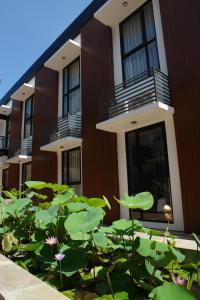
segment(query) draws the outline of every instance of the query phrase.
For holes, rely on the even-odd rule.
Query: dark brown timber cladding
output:
[[[58,73],[50,69],[43,67],[37,74],[35,78],[35,86],[36,86],[34,98],[34,104],[33,127],[33,137],[32,160],[32,180],[40,180],[50,182],[57,182],[57,154],[51,152],[41,151],[40,147],[48,143],[49,143],[49,137],[51,130],[56,129],[56,123],[58,111]]]
[[[9,141],[10,139],[8,156],[11,157],[14,153],[16,151],[20,148],[21,144],[21,133],[22,113],[23,103],[19,101],[13,100],[12,105],[12,111],[10,117],[10,134]],[[19,164],[10,164],[8,174],[8,189],[14,188],[19,189]]]
[[[81,55],[82,101],[83,127],[82,163],[83,189],[83,194],[90,197],[93,196],[99,196],[106,195],[111,202],[112,211],[107,214],[106,222],[111,222],[119,217],[119,207],[115,200],[113,200],[113,195],[118,195],[118,177],[117,154],[117,143],[115,134],[102,131],[96,129],[96,125],[99,120],[99,96],[109,89],[112,89],[114,84],[113,76],[112,39],[111,29],[105,26],[97,20],[93,18],[81,29],[82,48]]]
[[[199,32],[200,24],[200,0],[194,0],[190,1],[186,0],[160,0],[161,13],[163,26],[167,60],[172,93],[172,99],[175,110],[174,118],[178,152],[181,181],[183,208],[185,228],[187,232],[195,232],[200,233],[200,201],[199,197],[200,175],[200,84],[200,36]]]

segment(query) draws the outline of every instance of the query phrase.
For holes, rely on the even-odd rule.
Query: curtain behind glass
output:
[[[75,149],[77,150],[71,151],[69,153],[69,182],[75,183],[80,182],[80,149]]]
[[[69,71],[69,90],[70,90],[78,85],[79,85],[80,81],[79,83],[79,73],[80,75],[79,68],[79,60],[76,60],[71,66],[70,64]]]
[[[150,3],[146,5],[144,9],[145,26],[146,31],[147,41],[148,41],[155,38],[156,37],[155,28],[153,12],[152,3]]]
[[[133,16],[130,20],[123,25],[123,40],[124,50],[124,54],[128,53],[129,51],[135,48],[141,44],[142,44],[142,33],[141,18],[140,14],[136,14],[138,15]]]
[[[125,79],[125,81],[129,80],[134,77],[146,71],[147,69],[147,63],[146,58],[145,49],[141,49],[132,55],[128,57],[124,60]]]

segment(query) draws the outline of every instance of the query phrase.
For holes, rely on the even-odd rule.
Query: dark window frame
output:
[[[66,66],[64,67],[62,75],[62,115],[67,115],[69,112],[69,95],[73,92],[79,89],[80,89],[80,56],[79,56],[71,62]],[[70,89],[69,88],[69,81],[70,75],[69,77],[70,71],[70,66],[74,64],[77,60],[79,63],[79,84],[74,87]],[[65,94],[64,89],[64,78],[65,70],[67,70],[67,91]],[[64,112],[65,105],[64,104],[64,98],[67,97],[67,110],[68,111]]]
[[[28,137],[32,136],[32,129],[33,113],[33,96],[31,96],[25,100],[24,113],[24,129],[23,127],[24,132],[23,135],[24,139],[28,138]],[[28,101],[31,101],[31,109],[30,116],[26,117],[26,109]],[[30,135],[28,136],[26,136],[26,125],[29,120],[30,122]]]
[[[156,32],[156,27],[155,30],[155,38],[149,40],[148,42],[147,37],[145,26],[144,7],[150,3],[152,4],[152,10],[153,8],[152,0],[149,0],[142,5],[137,9],[121,22],[119,24],[120,39],[121,53],[122,70],[122,74],[123,82],[126,82],[125,75],[125,73],[124,60],[137,52],[143,49],[145,49],[145,53],[147,65],[147,70],[150,76],[150,65],[148,51],[148,45],[154,42],[156,42],[159,66],[158,69],[160,69],[160,62],[158,48]],[[132,17],[138,14],[138,12],[141,16],[141,20],[142,34],[143,43],[131,50],[127,53],[125,54],[124,48],[123,37],[123,25],[129,21]],[[154,11],[153,13],[154,27],[155,25]]]
[[[165,121],[161,121],[154,124],[149,125],[144,127],[138,128],[134,130],[129,131],[125,133],[126,154],[127,168],[128,189],[128,193],[130,196],[130,176],[128,167],[130,158],[129,160],[128,143],[128,134],[134,131],[141,132],[150,129],[156,128],[159,126],[161,127],[163,138],[164,148],[165,160],[166,158],[167,172],[166,174],[169,178],[169,186],[171,198],[172,198],[171,185],[171,180],[170,176],[169,163],[168,150],[167,143],[166,130]],[[136,210],[136,211],[140,212],[141,218],[137,219],[139,220],[149,222],[162,223],[166,223],[166,221],[158,220],[154,220],[152,221],[148,219],[144,219],[143,216],[143,211],[141,210]],[[129,209],[129,215],[131,219],[131,209]],[[174,216],[172,220],[172,221],[169,223],[174,224]],[[173,206],[172,208],[172,217],[173,215]],[[138,140],[138,137],[135,138]],[[137,147],[138,149],[138,144]]]
[[[75,147],[77,148],[73,148],[62,152],[62,184],[66,184],[70,186],[74,185],[78,185],[81,184],[81,166],[82,168],[81,163],[82,158],[81,151],[81,147]],[[80,181],[70,182],[69,179],[69,153],[75,151],[75,150],[79,150],[80,156]],[[64,154],[67,153],[67,160],[66,158],[67,162],[67,182],[64,181]]]

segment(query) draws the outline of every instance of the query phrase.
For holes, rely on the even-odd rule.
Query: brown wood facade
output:
[[[16,151],[21,147],[21,137],[22,119],[23,103],[19,101],[13,100],[12,105],[12,111],[10,117],[10,140],[8,156],[10,157]],[[13,188],[19,189],[19,164],[10,164],[8,171],[8,188],[9,190]]]
[[[94,196],[98,197],[104,195],[111,201],[112,211],[108,213],[107,222],[110,222],[115,219],[119,218],[119,206],[113,198],[113,195],[118,196],[118,175],[117,152],[117,142],[115,134],[102,131],[96,129],[96,125],[99,120],[99,96],[103,94],[106,90],[113,88],[114,84],[113,65],[112,38],[112,34],[111,29],[107,27],[95,19],[93,17],[87,24],[82,27],[81,32],[82,47],[81,56],[81,75],[82,81],[81,85],[82,91],[82,119],[83,134],[82,157],[83,194],[90,197]]]
[[[185,0],[180,1],[168,0],[160,0],[160,4],[163,29],[168,69],[172,95],[172,100],[175,111],[174,117],[177,145],[181,184],[185,231],[189,233],[193,232],[200,233],[200,205],[199,194],[200,172],[200,119],[199,115],[200,107],[200,36],[197,31],[200,27],[200,0],[195,0],[191,1]]]
[[[48,143],[50,134],[56,127],[56,123],[58,114],[58,72],[57,72],[45,67],[44,67],[35,75],[35,88],[34,101],[33,124],[33,133],[32,156],[32,180],[40,180],[50,182],[57,182],[57,154],[52,152],[42,151],[41,152],[40,147]]]

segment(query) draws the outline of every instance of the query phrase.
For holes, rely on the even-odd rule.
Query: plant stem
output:
[[[164,236],[163,242],[165,242],[169,229],[169,227],[170,221],[168,219],[166,230]]]
[[[60,273],[60,279],[61,291],[63,286],[62,275],[62,270],[61,261],[59,261]]]
[[[111,282],[110,277],[110,275],[108,271],[107,273],[107,278],[109,286],[111,291],[112,297],[113,300],[115,300],[114,294]]]
[[[91,235],[91,239],[92,253],[92,259],[93,269],[94,283],[96,280],[95,265],[95,254],[93,242],[92,233]]]
[[[132,258],[134,254],[133,251],[134,253],[134,233],[135,235],[134,230],[134,221],[132,216],[131,215],[132,227]]]

